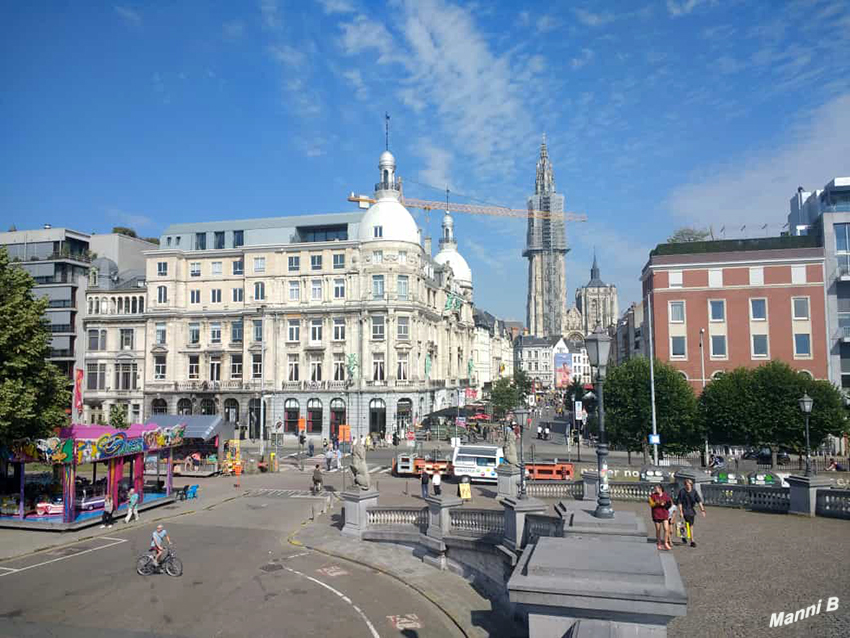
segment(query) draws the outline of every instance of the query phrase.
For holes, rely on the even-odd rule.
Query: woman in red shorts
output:
[[[656,528],[657,546],[658,550],[671,550],[670,533],[668,518],[668,511],[672,505],[672,499],[665,491],[663,485],[659,483],[654,486],[653,492],[650,496],[649,501],[652,518]]]

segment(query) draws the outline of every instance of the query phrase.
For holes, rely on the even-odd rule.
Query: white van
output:
[[[497,481],[496,469],[504,460],[503,448],[495,446],[462,445],[453,449],[452,462],[452,473],[456,477],[468,476],[471,481]]]

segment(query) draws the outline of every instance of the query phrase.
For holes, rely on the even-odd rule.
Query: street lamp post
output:
[[[455,438],[457,441],[458,435],[458,421],[460,417],[460,388],[458,388],[456,392],[457,404],[457,408],[455,426]]]
[[[805,415],[806,452],[806,457],[805,476],[812,476],[812,472],[810,456],[810,439],[809,420],[813,405],[813,399],[805,392],[803,396],[799,400],[799,405],[801,410]]]
[[[604,424],[604,402],[603,389],[611,339],[599,325],[596,330],[586,339],[586,343],[590,364],[597,368],[599,439],[597,447],[597,458],[599,489],[598,488],[597,507],[593,515],[599,518],[614,518],[614,513],[611,504],[607,471],[607,465],[608,447]]]
[[[525,406],[520,406],[514,409],[514,414],[520,426],[520,468],[521,470],[519,499],[527,499],[526,480],[526,470],[524,460],[524,432],[529,412]]]

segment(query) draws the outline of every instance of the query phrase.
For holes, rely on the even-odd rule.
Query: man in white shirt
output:
[[[441,496],[441,476],[439,470],[435,470],[432,477],[432,482],[435,496]]]

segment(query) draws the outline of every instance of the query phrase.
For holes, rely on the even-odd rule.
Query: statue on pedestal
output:
[[[504,449],[504,453],[505,461],[509,464],[515,466],[519,466],[516,445],[516,437],[512,429],[509,428],[506,433],[506,437]]]
[[[352,461],[350,467],[353,476],[354,484],[364,491],[370,489],[370,479],[368,469],[366,462],[366,452],[362,437],[357,440],[352,449]]]

